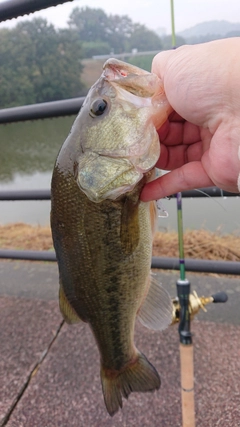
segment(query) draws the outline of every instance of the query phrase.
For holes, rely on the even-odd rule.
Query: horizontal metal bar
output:
[[[61,4],[74,0],[13,0],[7,1],[0,3],[0,22],[28,14],[53,6],[58,6],[56,5]]]
[[[0,124],[22,121],[49,118],[71,115],[74,115],[78,113],[82,105],[85,98],[83,97],[79,97],[65,100],[42,103],[23,106],[8,108],[0,110]]]
[[[134,52],[123,52],[118,54],[114,53],[114,58],[125,59],[123,58],[149,55],[151,55],[155,56],[157,54],[162,50],[159,49],[157,50],[139,51],[132,53]],[[100,59],[101,60],[106,60],[112,57],[113,56],[110,52],[110,54],[100,55],[93,55],[92,58],[96,60]]]
[[[51,198],[51,193],[50,189],[46,190],[16,190],[4,191],[0,191],[0,201],[14,201],[41,200],[50,200]]]
[[[0,201],[33,200],[51,200],[51,193],[50,189],[42,190],[6,190],[0,191]],[[190,197],[188,198],[203,197],[233,197],[240,196],[240,194],[236,193],[229,193],[225,191],[219,190],[221,189],[214,187],[206,188],[200,189],[200,192],[197,190],[188,191],[181,193],[184,198]],[[204,194],[201,192],[204,191]]]
[[[185,263],[186,271],[197,272],[204,272],[222,274],[240,275],[240,262],[226,261],[205,260],[193,259],[185,259]],[[175,270],[179,270],[179,258],[166,258],[152,257],[152,268],[163,269]]]
[[[55,262],[56,260],[56,256],[54,251],[31,251],[25,250],[27,251],[21,250],[13,250],[1,249],[0,252],[0,259],[12,259],[25,260],[40,261],[44,261]]]
[[[194,259],[186,259],[185,262],[186,270],[190,272],[204,272],[222,274],[240,275],[240,262],[214,261]],[[56,256],[55,252],[45,251],[30,251],[10,250],[6,250],[2,249],[0,252],[0,259],[13,259],[24,260],[43,261],[47,261],[52,262],[56,261]],[[165,258],[153,257],[151,267],[156,269],[179,270],[179,258]]]
[[[222,190],[220,188],[216,187],[206,187],[208,188],[203,188],[191,190],[186,191],[182,192],[182,197],[186,198],[190,198],[192,197],[196,198],[207,197],[233,197],[240,196],[240,193],[234,193]]]

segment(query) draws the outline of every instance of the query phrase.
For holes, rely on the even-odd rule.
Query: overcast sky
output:
[[[168,34],[171,33],[170,0],[119,0],[115,1],[111,0],[101,0],[100,2],[96,0],[75,0],[65,4],[49,8],[43,11],[32,14],[31,17],[35,17],[40,16],[46,18],[49,22],[53,23],[55,27],[63,27],[67,25],[68,18],[74,7],[81,7],[88,6],[92,8],[101,8],[108,14],[117,14],[122,15],[126,14],[135,22],[139,22],[152,29],[165,28]],[[240,22],[240,0],[174,0],[175,18],[175,26],[176,32],[181,31],[203,21],[218,20],[226,20],[232,22]],[[24,18],[18,18],[18,20],[14,20],[9,24],[9,20],[4,23],[0,24],[0,28],[7,25],[12,25]],[[6,0],[0,0],[1,3]]]

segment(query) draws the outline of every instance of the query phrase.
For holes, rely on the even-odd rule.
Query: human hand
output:
[[[240,185],[240,80],[239,74],[240,70],[240,38],[233,38],[206,43],[201,45],[185,46],[172,51],[161,52],[153,60],[152,71],[162,79],[167,98],[174,110],[167,122],[158,130],[161,143],[161,155],[156,166],[164,170],[172,171],[145,185],[140,198],[144,201],[158,199],[185,190],[215,185],[227,191],[238,192]]]

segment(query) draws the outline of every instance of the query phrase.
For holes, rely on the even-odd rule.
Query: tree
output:
[[[68,30],[60,30],[58,33],[53,26],[43,19],[39,18],[32,21],[20,23],[15,30],[26,35],[33,41],[34,51],[31,60],[32,71],[30,78],[33,84],[37,102],[51,101],[55,99],[61,99],[75,96],[79,94],[81,86],[79,78],[81,70],[80,57],[81,59],[81,45],[76,35]]]
[[[134,25],[131,19],[126,15],[121,16],[117,15],[109,15],[108,20],[107,27],[105,28],[106,36],[108,43],[111,47],[111,51],[115,53],[120,53],[128,51],[128,42],[134,30]]]
[[[111,49],[111,48],[108,43],[99,41],[93,42],[85,42],[85,40],[82,44],[82,49],[84,58],[91,58],[95,55],[106,55],[110,53]]]
[[[25,98],[30,102],[33,96],[33,89],[31,81],[27,77],[29,71],[27,66],[28,60],[32,53],[32,48],[28,38],[24,35],[19,39],[13,30],[12,31],[5,29],[0,31],[0,107],[16,105],[16,99],[22,104]]]
[[[131,19],[126,15],[111,15],[107,16],[103,10],[99,9],[92,9],[88,7],[80,8],[76,8],[71,12],[69,23],[71,29],[77,32],[79,37],[82,42],[106,43],[114,53],[121,53],[136,48],[139,50],[148,50],[161,49],[161,40],[156,33],[148,29],[143,25],[133,23]]]
[[[74,8],[70,16],[69,22],[70,29],[77,31],[77,33],[81,41],[85,41],[89,42],[94,41],[99,41],[106,42],[108,41],[106,35],[106,30],[108,19],[107,15],[105,13],[102,9],[92,9],[88,7],[83,8]]]
[[[0,30],[0,107],[7,107],[24,104],[49,101],[77,96],[79,95],[83,85],[80,81],[80,75],[82,68],[80,61],[81,57],[81,45],[76,34],[68,30],[62,30],[58,31],[44,19],[39,18],[31,21],[27,21],[20,23],[12,30]]]
[[[136,48],[140,51],[158,50],[162,50],[162,45],[160,37],[153,31],[150,30],[145,27],[145,25],[138,24],[134,24],[132,33],[131,34],[128,41],[128,45],[130,50]]]

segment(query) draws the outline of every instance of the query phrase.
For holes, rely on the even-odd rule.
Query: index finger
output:
[[[145,202],[152,200],[157,200],[164,197],[172,195],[180,191],[190,190],[195,188],[208,187],[214,185],[213,181],[209,177],[203,167],[201,163],[197,161],[195,162],[187,163],[181,167],[170,172],[146,184],[143,189],[141,194],[140,199]]]

